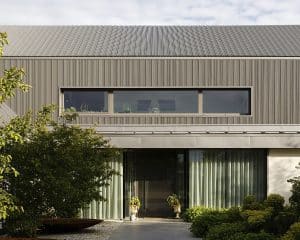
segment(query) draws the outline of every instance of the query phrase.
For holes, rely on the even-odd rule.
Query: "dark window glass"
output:
[[[98,90],[64,90],[64,108],[66,109],[72,107],[76,109],[76,111],[81,112],[107,112],[107,92]]]
[[[250,108],[250,89],[224,89],[220,90],[212,89],[202,90],[203,96],[203,113],[239,113],[243,115],[249,115],[251,111]]]
[[[114,111],[117,113],[198,113],[198,90],[123,90],[121,91],[114,91]]]

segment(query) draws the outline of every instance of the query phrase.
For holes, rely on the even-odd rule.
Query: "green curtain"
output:
[[[250,195],[255,195],[260,200],[264,199],[266,192],[266,155],[264,150],[189,150],[189,207],[199,205],[216,208],[221,208],[241,205],[242,202],[245,196]]]
[[[120,159],[117,159],[111,162],[111,167],[120,173],[120,175],[116,175],[112,177],[112,181],[108,187],[103,187],[98,191],[101,191],[103,195],[108,201],[94,201],[89,204],[88,208],[81,210],[81,218],[104,219],[123,219],[123,157],[120,157]]]

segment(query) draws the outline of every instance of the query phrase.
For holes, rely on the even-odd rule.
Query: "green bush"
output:
[[[226,240],[230,239],[231,236],[237,233],[238,233],[242,232],[246,230],[245,225],[245,224],[241,222],[236,222],[238,223],[224,223],[214,226],[210,227],[208,231],[207,235],[205,239],[208,240]]]
[[[40,222],[37,220],[38,218],[37,216],[31,215],[27,213],[15,213],[11,214],[7,220],[8,220],[4,225],[4,232],[10,236],[17,237],[31,237],[36,236],[38,227],[40,226]]]
[[[289,200],[291,206],[294,210],[298,217],[299,215],[300,217],[300,176],[292,179],[289,179],[288,182],[290,182],[292,185],[292,191],[291,189],[292,194]]]
[[[201,215],[195,218],[194,221],[193,221],[190,229],[194,236],[199,237],[205,237],[210,227],[214,226],[215,225],[228,222],[228,216],[224,213],[226,212],[222,211],[214,210],[215,211],[205,212]]]
[[[240,209],[236,207],[233,207],[227,210],[221,209],[223,210],[211,210],[203,211],[202,214],[194,218],[190,229],[193,234],[198,237],[205,237],[210,227],[220,224],[225,223],[231,223],[238,222],[243,220],[240,213]]]
[[[274,240],[276,239],[274,235],[268,233],[262,232],[258,233],[238,233],[230,237],[228,240]]]
[[[253,195],[248,195],[250,196],[246,196],[243,201],[242,210],[261,210],[262,208],[262,204],[257,201],[255,196]]]
[[[267,231],[277,235],[281,235],[285,233],[289,228],[297,219],[296,214],[292,212],[287,211],[283,211],[283,212],[278,213],[278,215],[274,217],[274,218],[270,223],[268,227]]]
[[[227,214],[228,220],[229,222],[233,222],[242,221],[243,219],[241,215],[241,212],[239,207],[232,207],[230,208],[226,211],[225,212],[226,216]]]
[[[269,220],[271,220],[272,214],[272,213],[271,209],[267,209],[265,210],[246,210],[241,213],[242,217],[247,221],[249,231],[258,232],[264,228]]]
[[[187,222],[191,222],[197,217],[201,215],[206,212],[213,211],[213,209],[202,206],[197,206],[190,208],[186,209],[186,210],[183,214],[182,216],[183,220]]]
[[[289,229],[286,233],[286,234],[281,237],[280,240],[300,240],[300,222],[297,222],[292,225],[291,225]]]
[[[272,207],[275,213],[276,214],[281,211],[283,210],[284,206],[284,197],[278,194],[270,194],[264,202],[265,207],[267,208]]]

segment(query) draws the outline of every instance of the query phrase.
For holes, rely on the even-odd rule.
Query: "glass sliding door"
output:
[[[220,208],[240,205],[246,195],[255,195],[259,201],[265,198],[266,192],[266,154],[264,150],[236,150],[189,150],[189,207],[199,205],[216,208]]]

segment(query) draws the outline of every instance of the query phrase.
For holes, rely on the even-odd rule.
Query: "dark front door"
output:
[[[184,179],[185,161],[183,151],[169,150],[132,150],[127,152],[126,161],[127,162],[125,172],[125,188],[127,200],[132,196],[138,196],[141,201],[142,206],[139,212],[140,217],[171,217],[173,214],[166,201],[167,198],[170,194],[175,193],[180,196],[183,203],[185,199],[185,183]]]

